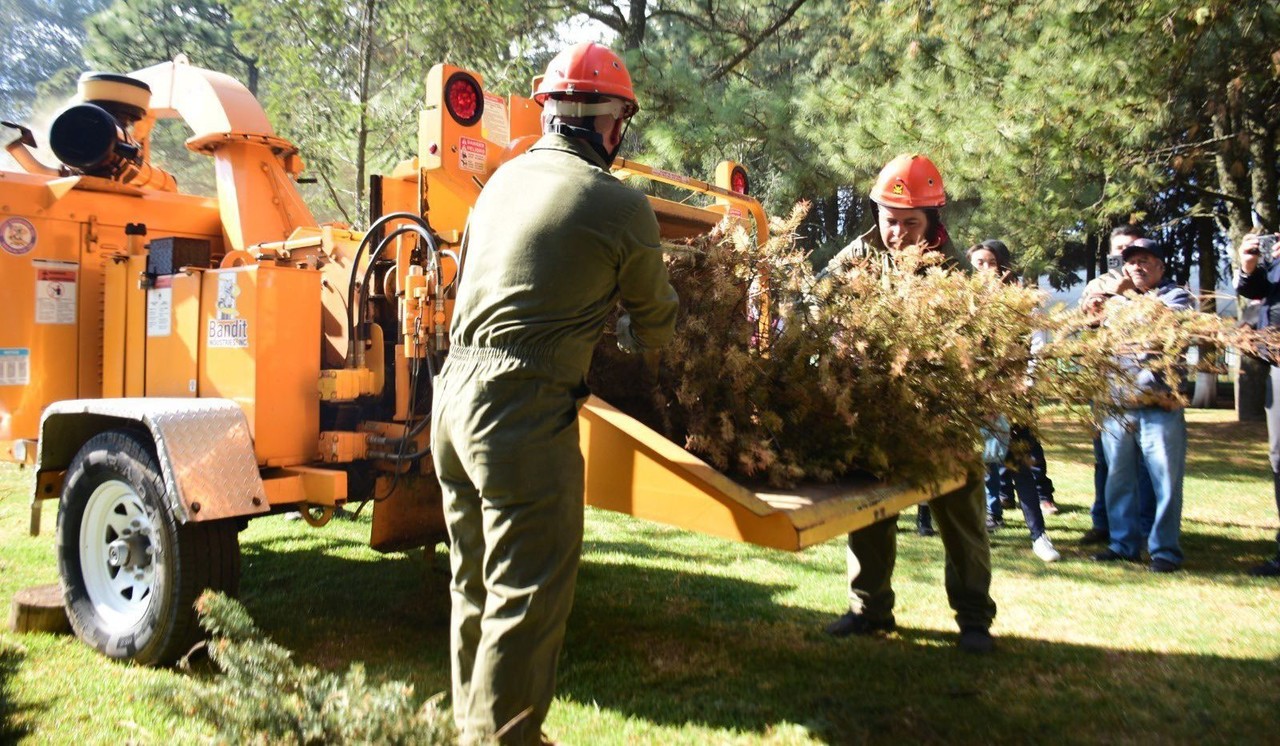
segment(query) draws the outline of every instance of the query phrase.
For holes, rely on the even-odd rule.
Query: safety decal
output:
[[[17,217],[11,217],[0,223],[0,248],[13,255],[20,256],[28,253],[35,248],[37,238],[37,233],[33,224],[25,218]]]
[[[237,279],[239,273],[229,272],[218,276],[218,289],[216,305],[216,317],[208,321],[207,342],[209,348],[245,348],[249,347],[248,334],[248,321],[240,316],[238,310],[238,298],[240,291]]]
[[[0,348],[0,386],[24,386],[30,384],[30,350],[26,348]]]
[[[74,325],[77,320],[77,299],[78,267],[75,263],[44,260],[34,260],[33,265],[36,271],[36,293],[35,323],[39,324],[62,325]]]
[[[506,147],[510,141],[510,127],[506,102],[502,96],[485,92],[481,126],[482,136],[500,147]]]
[[[147,290],[147,302],[146,333],[148,337],[166,337],[172,334],[172,275],[162,275],[155,278],[155,286]]]
[[[462,170],[481,174],[485,173],[485,166],[487,147],[485,141],[472,138],[462,137],[459,141],[458,151],[459,157],[459,165]]]

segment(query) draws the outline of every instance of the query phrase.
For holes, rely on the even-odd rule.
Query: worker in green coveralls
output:
[[[618,302],[625,312],[617,324],[618,345],[629,352],[652,353],[672,337],[678,302],[660,252],[658,221],[646,197],[610,175],[609,166],[619,150],[626,122],[638,109],[629,74],[619,55],[598,44],[583,42],[554,57],[533,96],[542,109],[542,136],[527,152],[499,168],[485,187],[472,213],[452,328],[450,355],[435,384],[432,429],[433,458],[442,488],[451,546],[452,656],[452,706],[462,742],[538,743],[555,688],[556,666],[571,608],[582,543],[584,475],[577,420],[593,349]]]

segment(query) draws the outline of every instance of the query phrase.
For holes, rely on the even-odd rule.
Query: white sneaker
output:
[[[1037,557],[1046,562],[1057,562],[1060,558],[1060,554],[1054,547],[1046,532],[1033,541],[1032,548]]]

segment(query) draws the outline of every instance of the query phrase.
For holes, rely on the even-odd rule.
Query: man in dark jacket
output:
[[[1110,536],[1108,549],[1092,557],[1098,562],[1139,561],[1144,544],[1150,554],[1150,571],[1165,573],[1179,570],[1184,557],[1179,542],[1187,440],[1184,410],[1171,391],[1177,382],[1167,381],[1144,365],[1147,356],[1140,354],[1120,355],[1120,362],[1132,379],[1132,383],[1116,391],[1126,409],[1103,422],[1101,439],[1108,469],[1105,496]],[[1196,307],[1193,296],[1164,276],[1163,250],[1153,241],[1138,238],[1122,251],[1127,282],[1121,289],[1157,298],[1167,309],[1184,310]],[[1155,519],[1149,531],[1144,531],[1138,494],[1138,473],[1145,464],[1156,499]],[[1108,299],[1104,315],[1130,299],[1123,294]]]
[[[1265,236],[1250,234],[1243,239],[1240,249],[1240,271],[1235,288],[1240,297],[1263,301],[1260,307],[1259,328],[1280,326],[1280,260],[1280,243],[1275,235]],[[1278,513],[1280,513],[1280,404],[1276,403],[1280,395],[1280,366],[1272,359],[1266,390],[1265,404],[1270,460],[1273,473],[1274,495]],[[1280,577],[1280,530],[1277,534],[1277,552],[1274,557],[1250,569],[1252,576]]]
[[[1106,300],[1133,288],[1124,271],[1123,252],[1134,241],[1146,238],[1146,232],[1140,225],[1124,223],[1112,229],[1109,240],[1108,271],[1088,283],[1081,297],[1080,306],[1083,311],[1100,317]],[[1094,437],[1093,444],[1095,462],[1094,471],[1095,499],[1090,511],[1092,527],[1081,537],[1081,544],[1106,544],[1110,535],[1106,509],[1105,496],[1108,468],[1099,433]],[[1138,491],[1141,526],[1144,532],[1149,531],[1155,516],[1155,497],[1145,465],[1140,464],[1138,475]]]

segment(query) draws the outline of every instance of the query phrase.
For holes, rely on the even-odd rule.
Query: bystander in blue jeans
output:
[[[1105,492],[1111,550],[1125,557],[1137,559],[1145,542],[1152,560],[1161,559],[1179,567],[1184,557],[1179,545],[1187,441],[1185,417],[1182,408],[1171,411],[1155,407],[1128,410],[1105,421],[1101,435],[1101,444],[1108,469]],[[1144,532],[1139,482],[1144,461],[1155,499],[1154,520]]]
[[[1109,535],[1109,526],[1105,496],[1108,473],[1107,459],[1102,446],[1101,436],[1096,436],[1093,441],[1095,461],[1094,477],[1095,499],[1090,510],[1092,525],[1094,529],[1104,535]],[[1137,484],[1138,490],[1140,531],[1145,535],[1149,533],[1155,520],[1156,500],[1146,465],[1140,452]]]
[[[1001,501],[1003,483],[1006,473],[1013,483],[1032,541],[1036,540],[1045,533],[1045,524],[1039,498],[1040,494],[1030,463],[1024,463],[1013,466],[1002,464],[987,464],[986,486],[988,514],[997,521],[1002,519],[1003,511]],[[1020,444],[1023,448],[1013,447],[1014,452],[1029,449],[1033,437],[1027,428],[1014,425],[1011,431],[1010,444]]]

